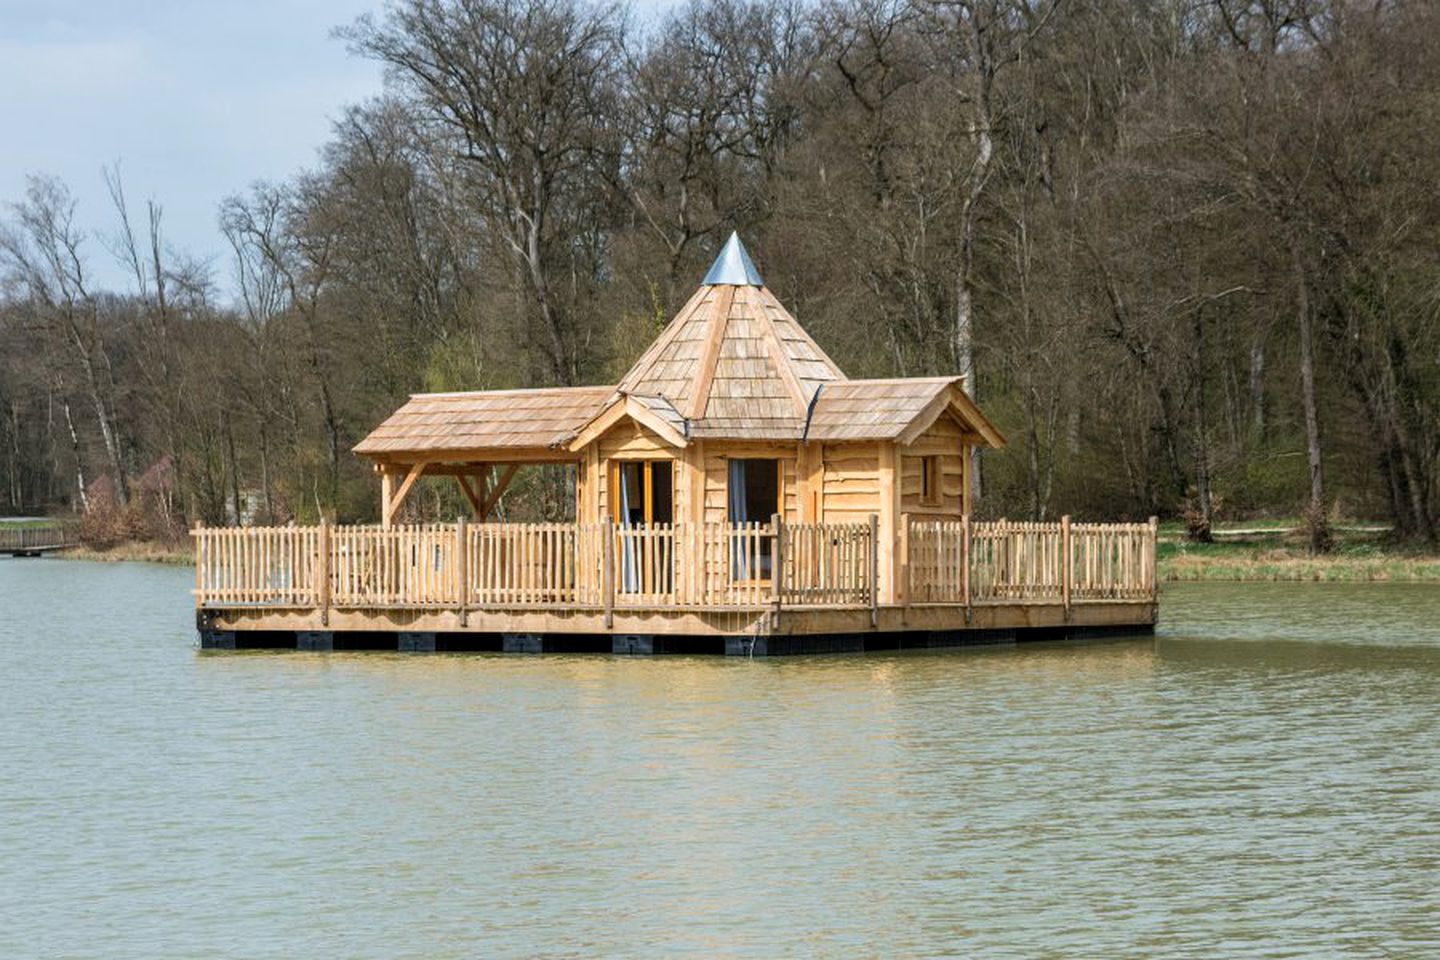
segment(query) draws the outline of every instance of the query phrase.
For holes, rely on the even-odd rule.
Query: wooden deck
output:
[[[906,518],[894,549],[877,549],[877,523],[841,524],[661,524],[631,528],[609,524],[457,524],[196,529],[196,596],[202,647],[372,645],[392,649],[609,649],[631,651],[802,652],[894,646],[933,646],[1017,637],[1024,630],[1044,636],[1152,628],[1156,613],[1155,524],[937,522]],[[879,571],[882,562],[896,565],[889,596]]]
[[[78,530],[72,525],[59,524],[44,526],[8,528],[7,524],[0,524],[0,554],[7,554],[17,557],[38,557],[45,553],[72,548],[79,545]]]

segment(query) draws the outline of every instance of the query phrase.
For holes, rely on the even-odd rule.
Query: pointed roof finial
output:
[[[703,280],[702,285],[742,285],[764,286],[763,280],[740,240],[737,232],[732,233]]]

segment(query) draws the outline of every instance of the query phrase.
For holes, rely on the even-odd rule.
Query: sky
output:
[[[163,205],[163,228],[169,246],[210,261],[219,287],[225,288],[228,258],[217,220],[220,201],[259,180],[279,180],[317,163],[318,151],[345,106],[376,95],[382,86],[379,66],[351,55],[331,31],[380,6],[367,0],[199,0],[148,2],[107,0],[0,0],[0,153],[0,215],[8,219],[8,205],[23,196],[27,174],[46,174],[63,178],[79,202],[77,220],[91,237],[87,244],[91,274],[105,286],[124,287],[125,274],[99,241],[116,228],[101,169],[119,164],[133,218],[149,198]]]
[[[352,55],[332,31],[367,13],[383,13],[380,0],[0,0],[0,218],[9,219],[9,205],[23,196],[28,174],[58,175],[78,200],[77,223],[88,232],[88,269],[101,286],[125,290],[127,275],[103,245],[117,228],[101,169],[119,165],[133,221],[151,198],[162,206],[167,246],[210,263],[219,292],[228,290],[229,257],[218,223],[219,203],[260,180],[282,180],[317,164],[320,148],[346,107],[377,95],[383,86],[380,66]],[[672,0],[640,0],[633,9],[646,20],[659,16]]]

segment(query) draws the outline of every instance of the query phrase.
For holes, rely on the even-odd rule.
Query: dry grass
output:
[[[145,541],[126,541],[104,549],[82,546],[64,551],[57,555],[67,558],[103,562],[139,561],[167,564],[186,565],[194,563],[193,552],[189,544],[167,544]]]

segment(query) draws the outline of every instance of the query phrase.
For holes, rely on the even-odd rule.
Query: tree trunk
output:
[[[128,485],[123,466],[118,436],[86,339],[76,325],[73,316],[66,316],[67,332],[85,377],[85,387],[93,409],[111,471],[116,493],[117,502],[124,507],[128,502]],[[65,408],[67,419],[71,412],[67,401]]]
[[[541,233],[543,221],[543,208],[537,203],[537,210],[522,228],[525,234],[524,258],[530,283],[547,339],[552,371],[557,383],[564,386],[573,385],[574,377],[567,360],[563,330],[552,300],[541,247]],[[540,191],[542,186],[537,177],[536,190]]]
[[[1327,553],[1332,546],[1326,515],[1326,510],[1321,439],[1315,388],[1314,355],[1310,293],[1302,255],[1298,242],[1291,241],[1292,264],[1296,286],[1296,305],[1300,350],[1302,400],[1305,422],[1307,451],[1310,476],[1310,497],[1306,518],[1310,533],[1312,552]]]
[[[1250,353],[1249,388],[1251,404],[1251,422],[1256,438],[1264,441],[1267,427],[1267,407],[1264,387],[1266,356],[1264,331],[1258,331],[1252,341]]]
[[[88,513],[90,508],[88,497],[87,485],[81,453],[78,433],[75,426],[69,401],[62,396],[60,400],[75,463],[75,475],[78,500],[82,513]]]
[[[228,470],[230,478],[230,490],[234,522],[237,526],[243,524],[243,507],[239,475],[238,461],[233,434],[228,418],[222,420],[226,449],[226,458],[228,462]]]

